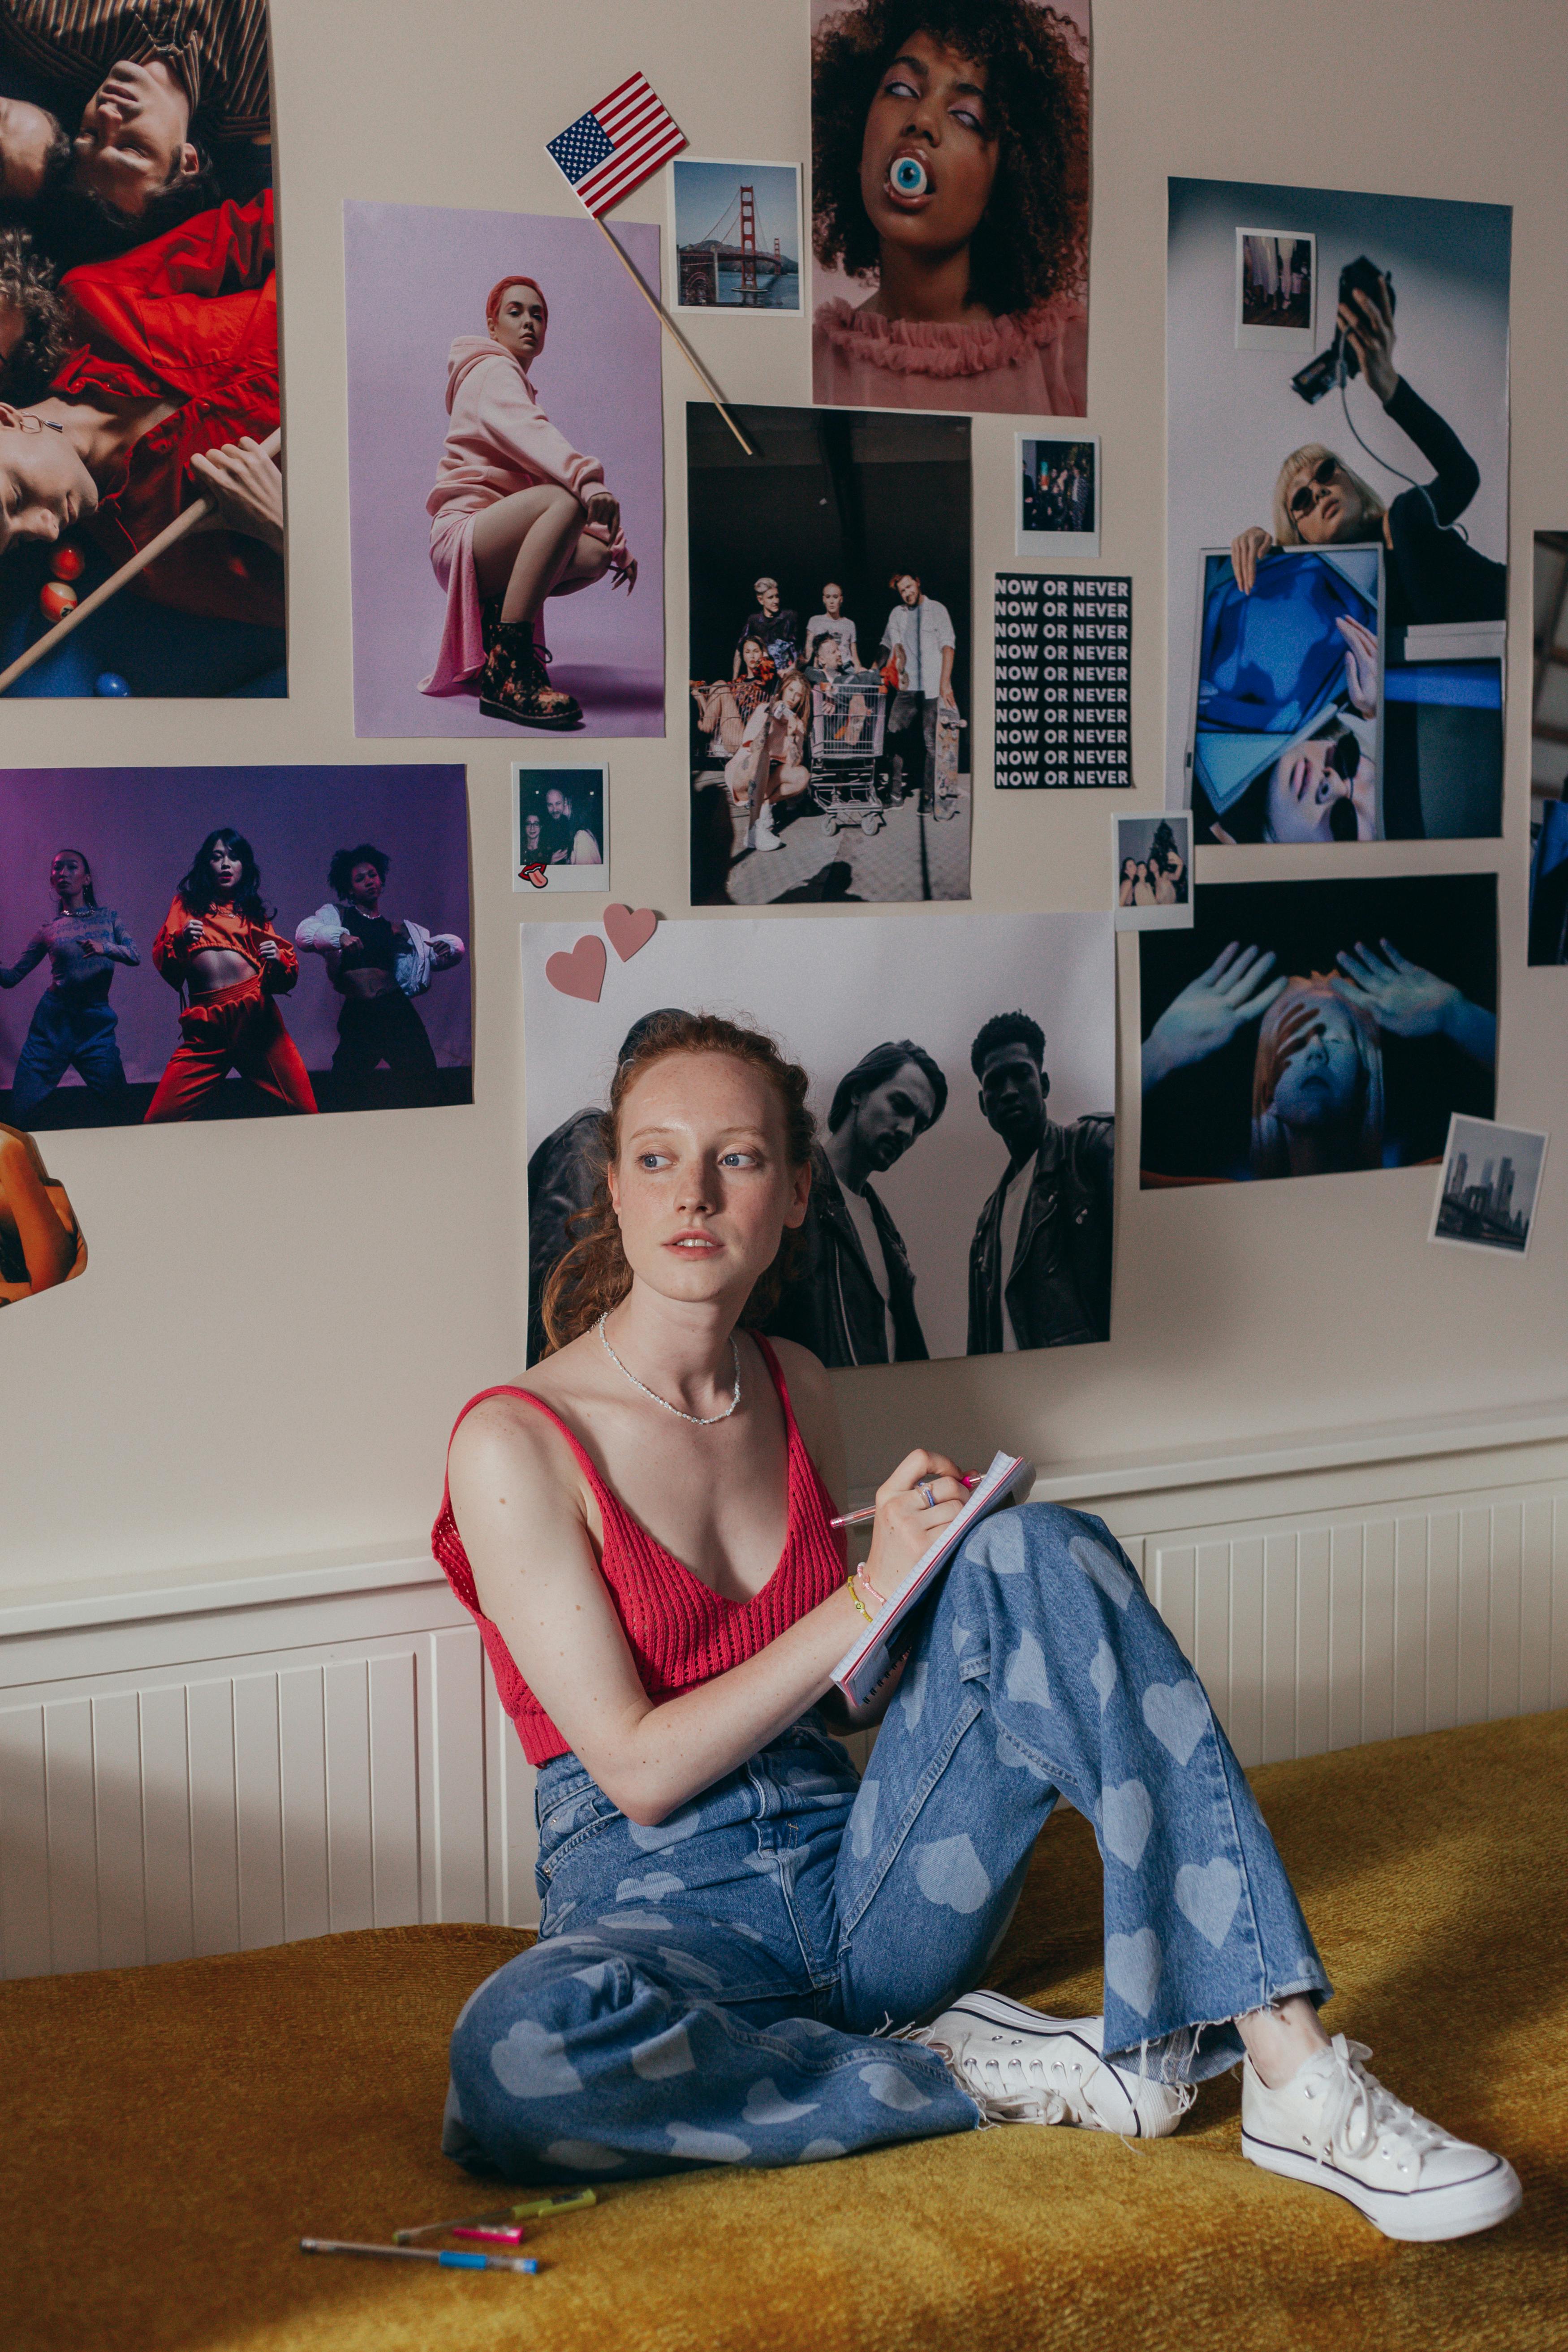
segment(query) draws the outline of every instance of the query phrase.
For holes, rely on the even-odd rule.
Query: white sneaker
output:
[[[1243,2152],[1259,2167],[1333,2192],[1352,2203],[1384,2234],[1402,2241],[1430,2242],[1462,2236],[1491,2227],[1510,2216],[1523,2201],[1521,2183],[1507,2159],[1455,2137],[1391,2095],[1363,2065],[1371,2050],[1339,2034],[1329,2048],[1308,2059],[1282,2089],[1269,2090],[1248,2060],[1244,2064],[1242,2105]]]
[[[756,824],[752,829],[753,838],[751,845],[758,851],[783,850],[786,845],[776,835],[772,803],[765,803],[760,813]]]
[[[1189,2086],[1163,2084],[1102,2058],[1103,2018],[1066,2020],[1050,2017],[994,1993],[979,1990],[967,1993],[927,2027],[908,2029],[900,2037],[933,2048],[990,2122],[1075,2126],[1132,2137],[1159,2137],[1171,2134],[1196,2094]]]

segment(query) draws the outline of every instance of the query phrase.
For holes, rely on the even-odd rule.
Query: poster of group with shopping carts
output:
[[[971,425],[968,416],[840,413],[763,406],[736,412],[759,457],[748,461],[710,404],[687,408],[691,664],[691,901],[698,906],[964,899],[970,896]]]

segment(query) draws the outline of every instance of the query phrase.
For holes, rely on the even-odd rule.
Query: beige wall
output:
[[[523,1118],[518,962],[505,793],[511,741],[468,746],[474,857],[477,1100],[472,1109],[48,1138],[92,1250],[83,1281],[0,1318],[0,1586],[119,1575],[420,1539],[438,1496],[445,1432],[464,1395],[521,1362]],[[1162,771],[1164,183],[1168,173],[1332,184],[1514,205],[1511,678],[1505,842],[1365,850],[1359,871],[1499,867],[1502,921],[1501,1117],[1559,1129],[1568,1105],[1562,974],[1523,967],[1531,531],[1568,521],[1563,388],[1568,371],[1560,94],[1568,82],[1568,16],[1559,5],[1417,0],[1188,0],[1182,7],[1098,0],[1089,425],[1104,438],[1103,567],[1135,576],[1135,805],[1157,805]],[[597,0],[566,12],[510,0],[274,0],[291,535],[292,699],[238,705],[15,703],[5,718],[7,764],[317,761],[439,757],[438,745],[356,742],[352,720],[341,205],[344,197],[558,212],[571,204],[542,142],[636,64],[646,69],[700,152],[805,158],[805,0]],[[1563,1393],[1565,1141],[1549,1167],[1537,1241],[1525,1266],[1426,1247],[1430,1171],[1142,1198],[1135,1191],[1137,1100],[1124,1076],[1115,1323],[1109,1347],[841,1376],[854,1479],[864,1482],[917,1437],[967,1454],[1006,1442],[1042,1464],[1300,1437],[1314,1430],[1542,1402]],[[994,795],[982,725],[973,874],[978,908],[1106,906],[1108,796]],[[616,894],[678,917],[685,903],[685,721],[664,742],[611,744]],[[705,321],[701,348],[737,400],[809,399],[807,336],[784,320]],[[668,676],[672,710],[685,692],[682,408],[694,382],[666,347]],[[988,573],[1009,560],[1010,420],[975,425],[976,612],[988,610]],[[1137,1068],[1136,962],[1122,943],[1123,1070]],[[1231,874],[1307,872],[1310,853],[1279,850]],[[625,211],[665,226],[664,184],[656,180]]]

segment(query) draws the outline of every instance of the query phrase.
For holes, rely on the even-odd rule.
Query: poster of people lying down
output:
[[[760,1328],[803,1343],[831,1367],[1074,1345],[1110,1336],[1115,1060],[1113,940],[1109,914],[952,915],[888,919],[855,915],[662,923],[628,962],[610,955],[596,1000],[562,992],[583,926],[531,922],[521,926],[530,1167],[530,1362],[546,1349],[546,1285],[576,1233],[570,1220],[594,1203],[604,1172],[601,1119],[618,1062],[641,1040],[648,1016],[671,1009],[710,1013],[770,1034],[807,1075],[816,1129],[808,1210],[780,1293]]]
[[[1169,184],[1168,335],[1169,630],[1166,806],[1192,809],[1196,845],[1498,836],[1500,832],[1509,463],[1509,325],[1511,214],[1509,207],[1321,189],[1173,179]],[[1244,272],[1237,319],[1237,241],[1268,265],[1249,307]],[[1316,255],[1316,335],[1303,278]]]
[[[1489,1120],[1494,1108],[1497,1051],[1497,885],[1493,874],[1205,885],[1194,894],[1194,927],[1140,938],[1143,1189],[1397,1169],[1440,1160],[1452,1113]]]
[[[2,0],[0,17],[0,671],[5,694],[26,697],[271,697],[287,693],[280,415],[268,8],[257,0]],[[122,574],[121,585],[79,625],[76,608]],[[133,571],[134,559],[171,532],[156,559]]]
[[[0,1123],[28,1130],[437,1106],[472,1100],[468,863],[465,772],[458,766],[0,771]]]

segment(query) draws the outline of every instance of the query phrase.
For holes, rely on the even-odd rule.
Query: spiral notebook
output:
[[[832,1681],[853,1705],[864,1705],[889,1673],[897,1654],[893,1646],[899,1629],[932,1587],[972,1528],[1033,1482],[1034,1468],[1024,1460],[999,1452],[955,1518],[945,1527],[833,1670]]]

